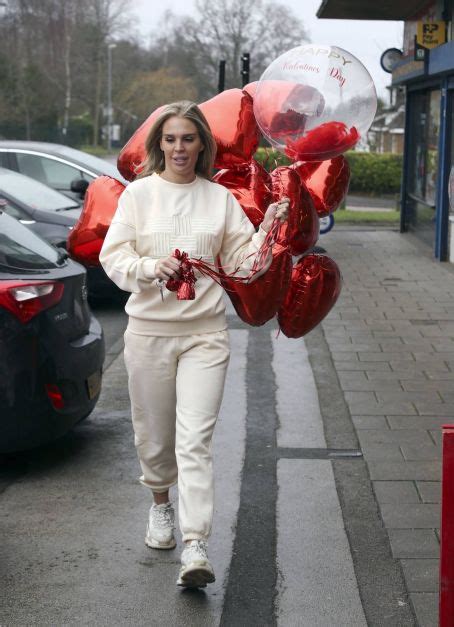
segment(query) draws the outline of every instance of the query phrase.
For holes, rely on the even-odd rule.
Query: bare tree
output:
[[[173,65],[198,85],[200,99],[212,96],[216,90],[219,59],[226,59],[226,87],[241,86],[240,61],[242,52],[249,52],[251,56],[251,80],[256,80],[271,61],[285,51],[307,41],[308,37],[303,24],[289,8],[279,3],[261,0],[257,0],[253,3],[248,3],[243,0],[197,0],[196,5],[198,15],[194,18],[183,16],[177,16],[169,12],[165,15],[166,29],[165,34],[157,35],[163,30],[161,25],[156,34],[155,54],[161,53],[163,64]]]
[[[126,0],[9,0],[6,14],[0,21],[0,62],[5,62],[5,76],[0,75],[0,108],[14,124],[25,128],[24,135],[28,138],[41,133],[39,119],[48,127],[48,138],[58,138],[66,141],[72,117],[83,114],[89,108],[93,122],[93,140],[96,145],[99,135],[100,107],[106,79],[106,54],[108,42],[123,33],[122,29],[127,23],[129,4]],[[6,124],[2,119],[0,125]],[[5,86],[9,89],[6,95]]]
[[[107,51],[109,43],[115,42],[116,48],[112,52],[112,95],[120,120],[128,130],[158,103],[185,95],[200,102],[216,93],[218,65],[220,58],[227,60],[227,88],[241,85],[240,60],[242,52],[251,52],[251,80],[257,79],[268,63],[281,53],[305,40],[306,33],[302,24],[285,5],[265,0],[257,0],[249,5],[242,0],[197,0],[197,17],[177,16],[167,11],[148,51],[141,45],[129,16],[134,3],[127,0],[8,0],[6,14],[0,16],[0,135],[76,143],[90,141],[98,145],[102,120],[102,104],[106,105],[107,67]]]
[[[85,55],[85,70],[90,79],[92,98],[93,140],[93,146],[98,144],[102,98],[102,88],[105,81],[107,47],[114,37],[120,34],[127,24],[129,3],[125,0],[88,0],[88,9],[86,17],[90,25],[89,39],[87,44],[91,52],[91,63]]]

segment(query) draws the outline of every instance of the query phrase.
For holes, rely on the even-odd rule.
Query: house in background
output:
[[[372,152],[385,153],[403,154],[404,150],[405,108],[405,91],[401,88],[392,87],[387,87],[390,93],[390,104],[384,107],[381,112],[376,115],[368,134],[368,143]]]
[[[392,87],[405,89],[405,131],[403,135],[404,169],[401,194],[401,232],[410,231],[432,248],[435,258],[441,261],[454,260],[454,214],[450,215],[448,191],[449,174],[454,162],[454,4],[452,0],[395,0],[391,3],[372,0],[323,0],[317,12],[318,18],[380,20],[404,20],[404,35],[402,45],[403,58],[394,66],[392,73]],[[393,141],[386,137],[387,131],[377,131],[381,142]],[[397,117],[387,121],[399,128]],[[383,127],[387,125],[386,118]]]

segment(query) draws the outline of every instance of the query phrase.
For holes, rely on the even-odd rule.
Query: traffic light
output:
[[[249,83],[249,76],[250,58],[250,54],[248,53],[243,53],[241,58],[242,64],[241,77],[242,75],[242,85],[243,87]]]
[[[224,91],[225,87],[225,71],[226,61],[224,60],[220,60],[219,63],[219,72],[218,89],[218,93],[220,93]]]

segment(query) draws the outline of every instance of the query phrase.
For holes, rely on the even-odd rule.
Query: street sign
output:
[[[424,48],[429,49],[434,48],[445,43],[446,41],[446,25],[444,21],[432,21],[430,22],[418,22],[417,26],[416,43]]]

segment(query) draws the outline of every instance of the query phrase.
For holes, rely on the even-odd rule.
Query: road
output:
[[[148,549],[143,541],[150,496],[138,482],[139,468],[133,444],[126,380],[122,354],[122,335],[127,321],[121,305],[97,305],[94,309],[105,330],[107,351],[102,396],[92,416],[59,441],[27,454],[18,455],[1,468],[0,481],[1,566],[0,621],[2,625],[35,625],[218,626],[266,625],[321,627],[366,627],[361,598],[375,591],[359,590],[335,481],[343,481],[335,467],[339,464],[358,481],[361,460],[354,441],[341,425],[342,461],[331,461],[316,386],[305,341],[277,337],[274,322],[257,329],[247,328],[228,310],[232,355],[225,395],[215,435],[216,507],[210,554],[218,580],[205,591],[183,591],[175,587],[181,541],[175,551],[159,552]],[[368,495],[356,485],[352,494],[345,492],[349,507],[365,512]],[[366,512],[360,524],[369,525]],[[392,569],[384,574],[392,581]],[[404,621],[390,624],[412,625]]]

